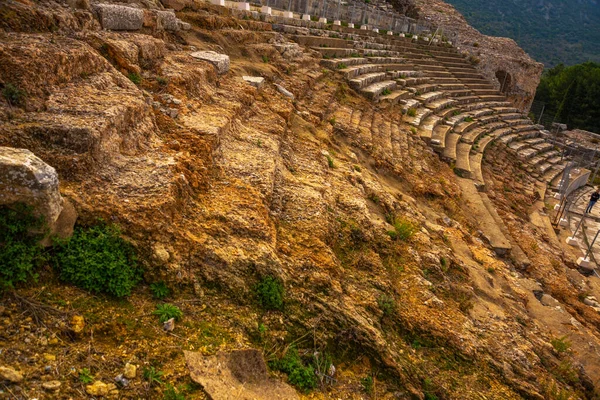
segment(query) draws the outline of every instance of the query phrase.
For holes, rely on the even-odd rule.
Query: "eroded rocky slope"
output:
[[[11,395],[22,398],[82,398],[84,387],[72,371],[91,366],[96,378],[111,382],[127,362],[160,366],[172,384],[187,382],[183,349],[211,354],[218,350],[262,346],[267,357],[276,357],[292,342],[308,354],[316,350],[328,352],[338,370],[335,385],[325,384],[313,395],[322,398],[436,398],[445,399],[592,398],[600,372],[597,312],[577,299],[598,292],[597,282],[565,267],[560,249],[544,231],[508,205],[534,206],[534,198],[510,198],[500,185],[492,194],[516,240],[526,240],[531,265],[527,271],[517,270],[510,257],[501,260],[491,250],[470,209],[470,201],[453,172],[403,121],[399,108],[382,109],[353,92],[335,72],[321,69],[318,52],[299,46],[261,21],[233,18],[228,11],[200,3],[177,14],[192,29],[168,31],[151,24],[131,33],[103,31],[86,3],[7,2],[0,6],[4,30],[0,35],[0,81],[26,93],[18,104],[0,103],[0,146],[27,148],[59,171],[61,194],[75,205],[83,225],[101,218],[119,224],[140,255],[147,283],[163,279],[176,289],[173,302],[181,306],[187,318],[171,335],[162,333],[151,316],[153,304],[144,285],[125,303],[98,298],[57,282],[49,268],[42,271],[45,280],[4,301],[1,363],[24,373],[22,383],[4,386]],[[262,312],[254,300],[254,285],[265,275],[282,280],[286,293],[284,311]],[[146,386],[139,374],[127,388],[113,389],[110,395],[125,398],[161,398],[162,388]],[[199,49],[229,54],[232,68],[220,75],[211,64],[189,56]],[[23,320],[23,297],[32,297],[53,308]],[[86,329],[74,336],[68,325],[72,314],[85,314]],[[550,343],[567,334],[573,350],[559,353]],[[261,76],[267,81],[260,90],[243,81],[242,75]],[[367,394],[360,379],[370,375],[377,377],[373,394]],[[403,240],[393,225],[415,231]],[[42,386],[47,381],[61,381],[59,389]],[[292,93],[293,99],[279,92],[274,82]],[[257,338],[257,326],[268,327]],[[203,397],[199,389],[190,398]]]

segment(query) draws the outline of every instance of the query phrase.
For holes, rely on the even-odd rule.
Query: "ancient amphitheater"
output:
[[[137,253],[143,282],[122,301],[65,282],[54,260],[57,244],[46,238],[46,256],[38,267],[39,281],[7,286],[0,307],[0,398],[31,398],[298,399],[596,399],[600,377],[600,282],[590,241],[600,226],[600,215],[583,213],[595,176],[595,151],[590,144],[531,122],[528,112],[542,68],[511,40],[487,37],[472,29],[453,8],[439,1],[353,2],[274,0],[252,3],[223,0],[145,0],[125,2],[10,0],[0,3],[0,207],[23,201],[45,217],[53,235],[65,237],[95,224],[116,224]],[[258,292],[264,282],[279,282],[280,305],[269,308]],[[169,300],[183,312],[157,327],[155,307]],[[155,295],[159,282],[169,294]]]

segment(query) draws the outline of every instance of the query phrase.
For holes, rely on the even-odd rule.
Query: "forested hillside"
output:
[[[561,65],[545,71],[537,91],[536,99],[546,104],[546,115],[556,116],[556,121],[568,124],[569,128],[577,128],[600,133],[600,64],[589,62],[584,64],[567,67]]]
[[[571,65],[588,61],[600,61],[600,3],[596,0],[449,0],[465,17],[473,26],[488,35],[509,37],[514,39],[537,60],[544,63],[547,68],[560,64]]]

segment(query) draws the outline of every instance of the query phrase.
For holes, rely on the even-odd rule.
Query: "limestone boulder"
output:
[[[28,150],[8,147],[0,147],[0,205],[12,204],[20,202],[32,206],[37,214],[42,215],[47,223],[52,226],[58,219],[63,209],[63,200],[59,192],[59,182],[56,170],[47,164]]]
[[[158,28],[169,31],[176,31],[180,30],[179,19],[175,15],[174,11],[170,10],[165,11],[158,11],[157,14]]]
[[[200,353],[185,351],[184,353],[192,380],[200,384],[211,398],[217,400],[289,400],[298,399],[298,395],[292,387],[278,380],[270,378],[261,351],[254,349],[229,352],[231,353],[220,352],[213,356],[204,356]]]
[[[201,60],[206,61],[212,64],[216,69],[218,74],[223,74],[229,71],[230,63],[230,59],[228,55],[217,53],[213,51],[199,51],[197,52],[191,53],[191,57]]]
[[[143,10],[137,8],[120,5],[110,4],[95,4],[94,9],[103,28],[109,30],[138,30],[142,28],[144,21],[144,14]]]

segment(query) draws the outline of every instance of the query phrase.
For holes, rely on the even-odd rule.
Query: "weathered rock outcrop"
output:
[[[418,12],[420,17],[442,28],[445,33],[456,33],[453,44],[469,55],[470,59],[487,79],[495,84],[500,91],[504,93],[515,106],[522,111],[527,112],[531,106],[543,69],[543,64],[535,61],[512,39],[487,36],[470,26],[463,16],[452,6],[440,0],[414,0],[419,8]]]
[[[0,147],[0,205],[8,205],[18,203],[23,203],[31,206],[36,214],[42,216],[51,233],[61,236],[68,236],[72,231],[76,215],[71,205],[63,200],[59,192],[59,182],[56,170],[37,157],[30,150],[5,147]]]

